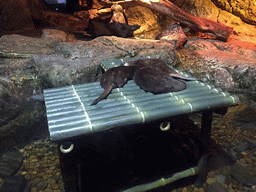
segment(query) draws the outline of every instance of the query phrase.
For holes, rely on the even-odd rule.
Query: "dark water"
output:
[[[0,129],[4,129],[7,130],[5,135],[1,135],[0,148],[0,153],[2,154],[6,151],[13,148],[20,149],[24,147],[29,144],[41,139],[44,139],[49,136],[46,114],[45,110],[45,106],[43,102],[34,101],[32,102],[24,102],[22,109],[16,118],[15,118],[9,122],[3,125]]]

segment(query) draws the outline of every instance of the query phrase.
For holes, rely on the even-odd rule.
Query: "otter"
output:
[[[177,79],[181,79],[189,81],[194,81],[199,79],[191,77],[190,77],[180,74],[179,74],[170,67],[167,64],[164,60],[158,59],[138,59],[138,60],[122,62],[120,66],[134,66],[137,70],[141,68],[146,67],[150,68],[155,71],[155,74],[160,73],[167,73],[173,78]]]
[[[134,75],[134,67],[122,66],[117,66],[119,67],[115,67],[111,68],[104,73],[101,77],[100,82],[101,87],[104,88],[104,92],[96,99],[95,99],[91,105],[95,105],[100,101],[103,99],[107,98],[110,93],[111,93],[112,89],[119,88],[123,87],[127,82],[128,80],[132,80]]]
[[[113,14],[110,21],[107,25],[107,26],[111,31],[113,36],[114,35],[115,35],[119,37],[133,37],[133,32],[141,27],[139,26],[141,25],[128,25],[128,22],[123,10],[122,6],[117,4],[113,4],[111,8]]]
[[[181,91],[181,90],[186,89],[186,83],[180,80],[192,81],[197,79],[192,77],[188,77],[184,75],[179,74],[168,66],[163,60],[157,59],[137,59],[139,60],[130,61],[121,63],[120,66],[111,68],[104,73],[101,77],[100,82],[101,87],[104,88],[104,92],[96,99],[95,99],[91,105],[96,105],[100,101],[108,97],[112,90],[112,89],[119,88],[123,87],[128,81],[133,79],[136,85],[137,85],[142,89],[147,92],[152,92],[150,93],[156,94]]]
[[[162,72],[157,72],[151,68],[147,67],[144,67],[139,69],[135,72],[134,77],[133,79],[136,85],[137,85],[146,92],[150,92],[154,94],[158,94],[171,92],[175,92],[180,91],[186,89],[186,83],[173,78],[171,74]]]

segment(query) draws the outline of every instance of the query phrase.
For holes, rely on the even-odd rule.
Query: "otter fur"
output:
[[[171,92],[175,92],[183,90],[187,87],[186,86],[185,82],[172,78],[170,74],[162,72],[157,72],[151,68],[147,67],[142,67],[144,68],[141,68],[136,71],[133,79],[135,83],[136,84],[142,89],[146,92],[150,92],[154,94],[158,94]]]
[[[111,68],[101,76],[100,83],[101,87],[104,88],[104,92],[96,99],[95,99],[91,105],[95,105],[103,99],[107,98],[110,93],[111,93],[112,89],[119,88],[123,87],[128,81],[133,79],[136,85],[137,85],[146,92],[150,92],[154,94],[158,94],[163,93],[180,91],[186,88],[186,83],[181,80],[197,80],[196,78],[188,77],[184,75],[179,74],[168,66],[163,60],[157,59],[139,59],[133,61],[123,62],[120,66]]]
[[[156,75],[158,73],[164,72],[162,73],[167,73],[172,77],[176,79],[181,79],[191,81],[198,80],[198,79],[191,77],[186,76],[181,74],[179,74],[167,65],[167,64],[164,60],[158,59],[139,59],[137,60],[124,62],[119,66],[134,66],[137,70],[141,68],[146,67],[150,68],[155,71]]]
[[[128,25],[128,22],[123,10],[122,6],[117,4],[113,4],[111,8],[113,14],[110,21],[107,25],[107,26],[111,31],[113,36],[114,35],[120,37],[133,37],[133,32],[141,27],[139,26],[141,25]]]
[[[104,92],[96,99],[95,99],[91,105],[95,105],[100,101],[103,99],[107,98],[110,93],[111,93],[112,89],[119,88],[123,87],[127,82],[129,80],[133,79],[134,73],[134,67],[120,66],[116,67],[111,68],[104,73],[101,77],[100,82],[101,87],[104,88]]]

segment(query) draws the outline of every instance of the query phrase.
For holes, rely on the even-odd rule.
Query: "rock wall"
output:
[[[256,4],[255,0],[185,0],[181,1],[177,0],[171,0],[174,4],[191,13],[200,17],[209,17],[210,15],[214,16],[213,15],[217,16],[219,9],[224,10],[235,15],[235,16],[239,17],[246,23],[255,25],[256,23]]]
[[[223,10],[225,10],[239,17],[245,22],[251,24],[256,25],[256,4],[255,0],[212,0],[212,1],[215,5]]]
[[[0,35],[11,31],[17,31],[29,28],[35,28],[35,24],[34,21],[42,19],[43,15],[43,11],[47,8],[46,7],[43,0],[9,0],[7,1],[0,1]]]
[[[25,0],[18,1],[14,0],[9,0],[11,1],[1,1],[0,4],[0,33],[3,32],[5,32],[19,30],[27,28],[34,28],[34,24],[32,20],[30,12],[28,8]]]
[[[174,4],[185,10],[193,15],[200,17],[211,19],[213,20],[234,28],[234,35],[230,38],[234,39],[256,43],[256,32],[255,28],[256,22],[256,2],[252,0],[187,0],[181,1],[175,0],[171,0]]]
[[[141,6],[136,6],[134,7],[128,8],[125,13],[127,17],[129,25],[133,25],[138,24],[141,26],[140,29],[136,30],[133,34],[142,38],[154,39],[156,36],[161,30],[162,29],[157,15],[149,9]]]

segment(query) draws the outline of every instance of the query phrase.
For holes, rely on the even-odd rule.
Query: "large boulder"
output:
[[[180,65],[188,71],[189,71],[212,83],[216,86],[221,88],[225,91],[234,92],[242,92],[246,95],[252,100],[256,101],[255,93],[256,89],[256,69],[255,64],[256,52],[256,48],[255,44],[236,41],[223,42],[215,40],[190,39],[185,46],[185,49],[178,50],[178,54],[180,59],[180,63],[176,67]]]
[[[71,43],[62,42],[55,45],[54,54],[46,54],[36,55],[32,57],[31,61],[34,68],[34,73],[37,74],[42,83],[43,87],[44,88],[65,86],[75,84],[97,81],[101,72],[100,67],[100,62],[104,60],[109,60],[118,58],[156,56],[164,58],[172,62],[174,58],[174,45],[167,43],[160,43],[157,41],[150,41],[131,39],[120,38],[112,36],[108,37],[99,37],[90,41],[79,41]]]

